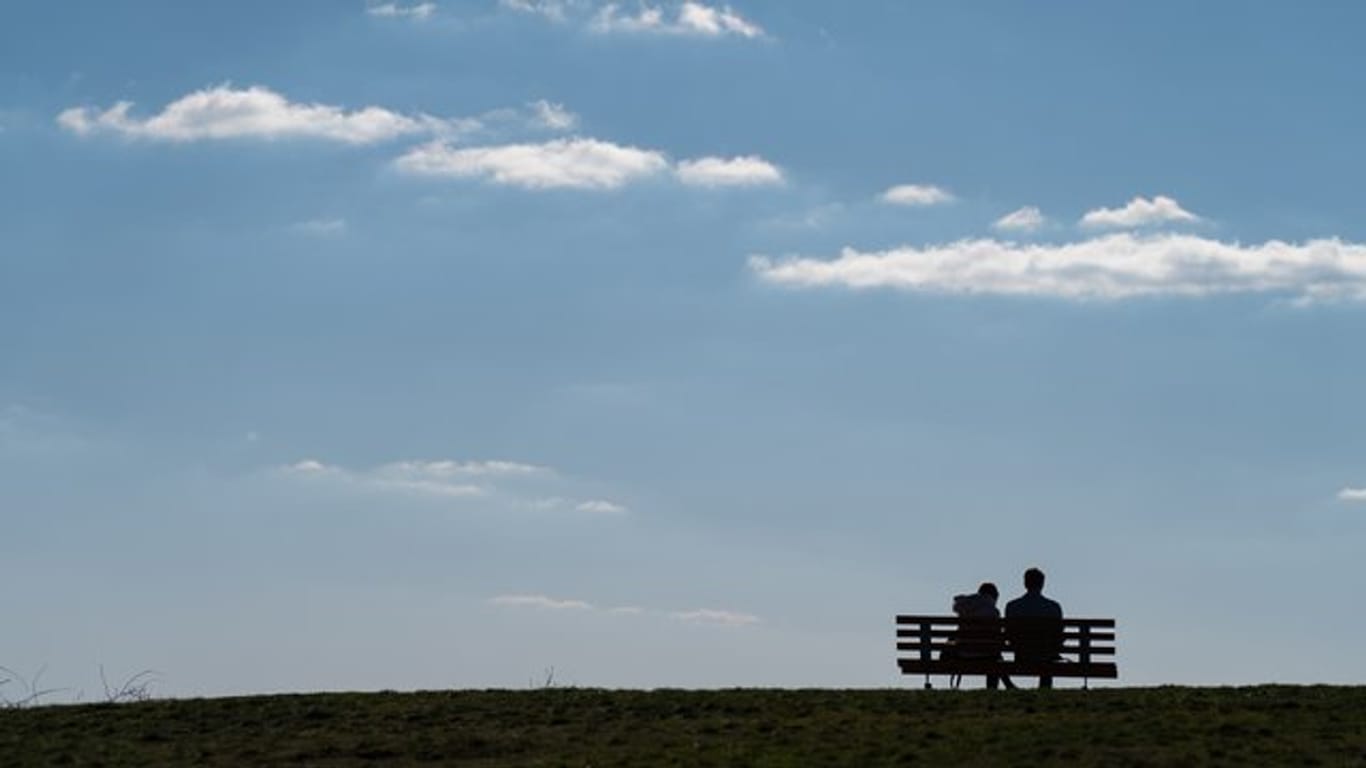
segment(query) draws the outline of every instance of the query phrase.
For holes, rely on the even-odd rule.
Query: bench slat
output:
[[[1063,655],[1078,655],[1084,652],[1088,652],[1092,655],[1115,655],[1117,649],[1111,645],[1092,645],[1084,648],[1081,644],[1065,644],[1060,647],[1059,653]],[[970,648],[982,648],[985,644],[980,642],[963,644],[958,644],[947,642],[930,642],[927,649],[936,654],[948,649],[955,649],[966,645]],[[919,642],[902,641],[897,643],[897,650],[905,652],[918,652],[926,649],[926,645]],[[1009,653],[1011,649],[1008,645],[1002,644],[998,647],[1003,651]]]
[[[960,633],[960,629],[932,629],[928,631],[928,636],[932,638],[950,638],[957,637]],[[918,629],[912,628],[900,628],[895,631],[898,638],[919,638],[927,634]],[[1115,632],[1090,632],[1087,636],[1094,642],[1112,642],[1115,638]],[[1061,634],[1065,640],[1080,639],[1084,634],[1079,630],[1066,630]]]
[[[915,628],[900,628],[895,631],[898,638],[909,637],[914,637],[916,638],[928,635],[933,638],[948,638],[957,636],[961,631],[957,628],[942,628],[932,629],[925,631]]]
[[[942,626],[957,626],[962,619],[956,616],[934,615],[896,615],[896,623],[901,625],[908,624],[914,625],[927,624]],[[1065,629],[1085,627],[1100,628],[1115,628],[1115,619],[1074,618],[1064,617],[1061,622]]]

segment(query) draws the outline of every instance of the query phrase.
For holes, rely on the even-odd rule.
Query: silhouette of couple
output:
[[[1037,568],[1029,568],[1023,575],[1025,594],[1007,603],[1005,613],[1006,619],[1032,619],[1033,629],[1028,634],[1014,637],[1008,627],[1006,633],[1016,662],[1055,661],[1061,642],[1061,624],[1062,610],[1059,603],[1044,596],[1045,574]],[[953,598],[953,612],[962,619],[954,648],[944,653],[957,658],[999,659],[1003,644],[998,620],[1002,616],[995,605],[1000,593],[992,582],[983,582],[975,594],[957,595]],[[1009,689],[1017,688],[1008,676],[987,675],[986,682],[987,688],[996,689],[1000,683]],[[1039,688],[1052,688],[1052,676],[1039,676]],[[954,680],[955,688],[961,675]],[[972,619],[982,619],[978,624]]]

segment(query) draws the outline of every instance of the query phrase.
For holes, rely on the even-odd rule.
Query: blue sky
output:
[[[1361,29],[1366,8],[1269,3],[1019,4],[442,0],[420,2],[9,4],[0,36],[0,602],[7,623],[0,663],[70,690],[98,691],[98,674],[156,668],[168,696],[283,690],[523,686],[553,666],[560,681],[599,686],[896,686],[891,616],[948,610],[950,596],[990,578],[1012,596],[1025,567],[1042,566],[1067,613],[1119,619],[1121,684],[1366,681],[1353,589],[1366,523],[1366,270]]]

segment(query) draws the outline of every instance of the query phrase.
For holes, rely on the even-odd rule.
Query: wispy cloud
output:
[[[1159,195],[1151,199],[1136,196],[1126,205],[1120,208],[1099,208],[1086,212],[1080,220],[1081,226],[1089,228],[1135,228],[1159,224],[1182,223],[1193,223],[1201,221],[1200,217],[1184,209],[1172,198]]]
[[[511,594],[492,597],[488,602],[493,605],[511,607],[526,607],[550,610],[594,610],[592,604],[579,600],[562,600],[539,594]]]
[[[765,33],[758,25],[744,18],[729,6],[715,7],[696,2],[684,2],[679,10],[676,25],[685,33],[716,37],[727,35],[734,35],[746,38],[762,37]]]
[[[420,21],[430,18],[438,8],[434,2],[423,2],[406,5],[395,2],[386,2],[378,4],[369,5],[366,9],[366,13],[373,16],[395,18],[409,18]]]
[[[658,177],[671,170],[680,182],[689,186],[716,188],[728,186],[770,186],[784,183],[783,173],[777,166],[755,155],[730,158],[710,157],[682,161],[675,166],[663,151],[574,136],[542,142],[465,147],[438,140],[414,147],[395,161],[395,167],[402,172],[419,176],[482,179],[491,183],[528,189],[567,189],[608,190]]]
[[[602,190],[615,188],[662,173],[669,167],[668,159],[660,152],[591,139],[575,138],[543,142],[480,147],[458,148],[439,140],[412,149],[396,161],[396,167],[403,172],[425,176],[487,179],[494,183],[533,189],[569,188]]]
[[[295,232],[316,237],[336,237],[345,234],[347,230],[347,221],[343,218],[318,218],[295,223],[292,228]]]
[[[555,512],[598,518],[624,517],[631,512],[626,505],[603,498],[578,494],[584,483],[545,466],[506,460],[461,461],[451,460],[412,460],[394,461],[366,468],[350,468],[309,458],[276,468],[277,475],[333,492],[376,494],[397,494],[416,498],[478,502],[481,508],[512,511]]]
[[[672,9],[641,3],[634,12],[624,11],[618,3],[609,3],[601,7],[592,20],[592,29],[601,33],[646,33],[716,38],[730,36],[752,39],[765,36],[763,29],[728,6],[715,7],[698,2],[684,2]]]
[[[433,460],[435,461],[401,461],[385,465],[406,472],[438,477],[507,475],[526,475],[550,472],[548,468],[525,463],[501,460],[471,461]]]
[[[577,511],[604,515],[618,515],[625,514],[629,511],[625,506],[612,502],[604,500],[588,500],[576,504],[575,508]]]
[[[751,614],[725,610],[707,609],[698,609],[694,610],[669,612],[669,617],[689,623],[716,624],[730,626],[745,626],[760,623],[759,617]]]
[[[1036,231],[1044,225],[1045,219],[1039,208],[1032,206],[1025,206],[1003,216],[995,221],[992,226],[999,231],[1028,233]]]
[[[729,158],[707,157],[679,162],[676,172],[680,180],[686,185],[709,187],[734,186],[757,186],[780,185],[784,183],[784,175],[778,167],[757,156],[751,155]]]
[[[528,131],[570,131],[578,125],[579,117],[562,104],[540,98],[523,106],[494,109],[473,117],[440,118],[424,113],[404,114],[375,106],[350,111],[334,105],[294,102],[267,87],[258,85],[245,88],[222,85],[196,91],[172,102],[155,115],[134,116],[132,102],[122,101],[105,110],[77,106],[60,112],[56,120],[61,127],[82,137],[105,134],[152,141],[185,142],[234,139],[314,139],[356,144],[371,144],[395,139],[428,136],[446,140],[524,134]]]
[[[421,113],[406,115],[375,106],[349,111],[333,105],[294,102],[263,85],[243,88],[221,85],[188,94],[149,116],[134,116],[132,102],[120,102],[105,111],[80,106],[62,111],[56,119],[63,128],[84,137],[107,133],[147,141],[186,142],[235,139],[313,139],[363,145],[424,134],[432,139],[408,149],[393,162],[398,171],[417,176],[482,179],[490,183],[532,189],[573,189],[608,190],[672,173],[685,185],[710,187],[774,185],[784,183],[781,169],[754,155],[730,158],[706,157],[674,164],[663,151],[577,136],[536,142],[460,145],[454,142],[480,133],[485,139],[534,131],[570,131],[578,125],[579,117],[560,103],[541,98],[522,107],[492,110],[476,117],[444,119]],[[295,223],[293,229],[302,234],[335,236],[346,232],[345,219],[323,218]]]
[[[891,187],[882,193],[881,198],[884,202],[892,204],[915,207],[930,206],[948,203],[954,201],[955,197],[945,189],[934,185],[910,184],[904,184]]]
[[[489,598],[487,602],[492,605],[509,608],[520,608],[550,611],[577,611],[610,615],[650,616],[697,624],[704,624],[734,627],[752,626],[763,622],[757,615],[734,611],[708,608],[688,610],[653,610],[632,605],[609,607],[600,607],[585,600],[556,598],[541,594],[506,594]]]
[[[340,468],[325,464],[319,461],[312,459],[305,459],[282,467],[282,471],[292,474],[305,475],[336,474],[344,472]]]
[[[476,127],[470,120],[446,120],[423,114],[403,115],[374,105],[351,111],[333,105],[294,102],[263,85],[244,88],[222,85],[195,91],[167,105],[161,112],[143,118],[132,115],[133,102],[121,101],[105,111],[81,106],[62,111],[56,120],[63,128],[83,137],[105,133],[146,140],[181,142],[248,138],[271,140],[295,138],[324,140],[353,144],[370,144],[408,136],[459,133]]]
[[[324,463],[314,459],[306,459],[281,468],[283,473],[296,477],[324,479],[371,491],[402,492],[431,497],[466,498],[486,495],[490,490],[472,481],[467,473],[442,471],[434,466],[453,462],[396,462],[365,470],[358,471]]]
[[[1345,487],[1338,492],[1337,497],[1339,500],[1347,502],[1366,502],[1366,488]]]
[[[575,128],[579,121],[578,116],[560,104],[541,99],[530,103],[528,106],[531,111],[533,123],[550,130],[565,131]]]
[[[562,22],[566,20],[570,11],[584,4],[582,0],[499,0],[499,5],[506,9],[518,12],[541,16],[553,21]]]
[[[571,22],[598,34],[635,34],[718,39],[728,37],[755,39],[768,37],[763,29],[729,5],[712,5],[694,0],[679,2],[672,1],[656,4],[648,2],[600,2],[596,0],[499,0],[499,5],[508,10],[544,18],[557,23]]]
[[[925,293],[1002,295],[1114,300],[1146,296],[1200,296],[1255,293],[1286,294],[1302,302],[1342,299],[1366,301],[1366,245],[1331,238],[1294,243],[1273,240],[1254,246],[1177,234],[1142,236],[1122,233],[1066,244],[1020,244],[989,239],[967,240],[925,247],[906,246],[884,251],[863,252],[846,247],[836,259],[750,257],[750,268],[763,280],[778,284],[809,287],[890,288]]]

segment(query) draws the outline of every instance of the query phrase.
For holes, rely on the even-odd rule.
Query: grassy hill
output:
[[[1267,686],[1219,689],[1179,688],[992,692],[988,691],[832,690],[618,691],[587,689],[288,695],[0,710],[0,766],[93,765],[326,766],[463,764],[481,766],[677,766],[1088,765],[1104,766],[1269,765],[1366,765],[1366,688]]]

